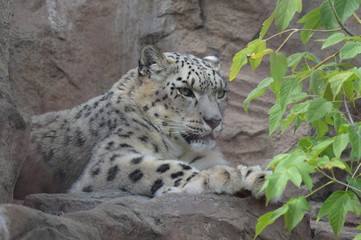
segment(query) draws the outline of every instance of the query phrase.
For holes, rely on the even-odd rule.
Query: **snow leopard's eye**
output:
[[[179,93],[186,97],[189,97],[194,98],[195,96],[192,90],[188,88],[184,87],[182,88],[178,88]]]
[[[217,99],[222,99],[226,97],[226,95],[227,91],[225,90],[219,90],[218,92],[217,90],[216,96],[217,94]]]

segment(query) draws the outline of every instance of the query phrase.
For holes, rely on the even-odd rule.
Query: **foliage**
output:
[[[348,108],[355,104],[355,100],[361,98],[361,68],[352,64],[352,59],[361,55],[361,36],[357,36],[344,26],[345,21],[355,21],[361,25],[361,20],[354,12],[360,8],[361,0],[326,0],[317,8],[310,11],[300,18],[298,22],[303,27],[286,29],[296,13],[302,13],[302,0],[277,0],[276,8],[269,18],[264,21],[259,38],[252,41],[243,49],[234,55],[230,73],[230,81],[234,79],[242,68],[249,62],[254,72],[261,63],[265,56],[269,55],[271,77],[263,79],[244,101],[244,108],[246,113],[252,100],[261,96],[269,89],[275,96],[275,102],[269,110],[269,134],[282,133],[287,129],[292,127],[295,132],[302,123],[309,124],[316,130],[316,136],[308,136],[300,139],[297,148],[293,151],[275,156],[268,167],[273,169],[273,173],[269,175],[262,189],[266,191],[266,203],[282,194],[289,180],[299,188],[303,183],[308,189],[310,194],[291,199],[281,207],[260,217],[256,227],[255,239],[264,229],[279,217],[284,216],[286,228],[290,232],[302,219],[306,211],[310,210],[307,198],[327,185],[335,183],[343,185],[346,190],[333,192],[323,204],[317,216],[317,221],[323,217],[327,218],[336,238],[340,235],[348,211],[361,215],[361,176],[359,172],[361,165],[361,122],[354,122]],[[338,51],[323,60],[319,59],[313,52],[300,52],[287,56],[280,52],[285,43],[289,41],[292,35],[299,33],[300,40],[306,45],[316,32],[321,32],[325,38],[314,40],[322,42],[321,50],[333,46],[340,46]],[[311,178],[312,173],[322,174],[331,181],[314,190]],[[267,47],[267,43],[276,37],[287,35],[276,51]],[[348,173],[347,182],[340,181],[332,174],[335,167]],[[264,38],[272,23],[276,24],[280,32],[267,38]],[[341,156],[347,147],[351,148],[350,161],[345,161]],[[340,111],[343,105],[344,111]],[[355,239],[361,239],[360,235]],[[331,129],[335,134],[330,133]]]

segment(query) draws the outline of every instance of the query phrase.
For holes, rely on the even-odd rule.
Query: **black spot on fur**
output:
[[[192,169],[192,167],[188,165],[184,164],[180,163],[182,164],[178,164],[184,169],[182,170],[188,170]]]
[[[137,138],[139,139],[139,140],[143,142],[148,142],[148,137],[146,136],[142,136]]]
[[[190,163],[191,164],[203,158],[203,156],[198,156],[194,157]]]
[[[174,182],[174,187],[178,187],[180,184],[182,180],[182,178],[179,179]]]
[[[178,171],[180,172],[173,173],[171,174],[171,178],[174,179],[180,177],[184,175],[184,172],[182,171]]]
[[[138,158],[133,158],[131,161],[132,164],[139,164],[143,159],[143,157],[136,157]]]
[[[100,172],[100,168],[97,168],[91,172],[91,175],[94,176],[98,175]]]
[[[193,172],[191,176],[186,179],[186,182],[190,181],[190,180],[198,174],[197,172]]]
[[[149,107],[148,106],[144,106],[143,109],[145,112],[149,110]]]
[[[163,180],[161,179],[157,179],[154,183],[151,188],[151,192],[153,196],[155,192],[164,185]]]
[[[106,150],[110,150],[114,144],[114,141],[109,141],[111,142],[108,142],[107,146],[105,148]]]
[[[118,134],[119,137],[126,138],[130,138],[134,133],[130,131],[124,134]]]
[[[135,112],[135,109],[131,107],[127,106],[125,106],[124,109],[125,112]]]
[[[86,140],[83,132],[79,129],[77,129],[76,132],[76,146],[80,147],[83,146]]]
[[[166,164],[162,164],[162,165],[158,167],[156,171],[160,173],[163,173],[169,170],[170,168],[170,166],[167,162]]]
[[[88,187],[83,187],[82,191],[85,192],[92,192],[93,191],[91,186],[86,186]]]
[[[125,143],[123,143],[118,145],[120,146],[118,147],[123,148],[131,148],[133,147]]]
[[[107,179],[105,180],[109,181],[113,181],[118,173],[119,172],[119,168],[118,166],[114,166],[112,167],[108,170]]]
[[[82,114],[82,110],[80,110],[75,116],[76,120],[77,119],[81,118]]]
[[[110,162],[112,162],[117,158],[121,156],[119,154],[115,154],[111,156],[113,157],[110,158]]]
[[[153,143],[152,142],[152,146],[155,153],[158,153],[159,151],[159,149],[157,145]]]
[[[135,183],[139,181],[143,176],[144,175],[142,171],[139,169],[136,170],[129,174],[129,179]]]

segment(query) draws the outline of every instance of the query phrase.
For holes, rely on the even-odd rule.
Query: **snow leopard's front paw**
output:
[[[260,192],[260,190],[266,179],[266,176],[272,173],[272,171],[268,171],[262,170],[260,166],[258,165],[248,167],[243,165],[238,165],[237,168],[240,173],[242,177],[243,189],[248,190],[250,191],[255,198],[262,198],[265,194],[265,192]]]

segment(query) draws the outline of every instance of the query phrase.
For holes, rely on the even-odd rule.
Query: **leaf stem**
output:
[[[321,61],[320,63],[313,67],[313,69],[317,69],[318,68],[333,58],[339,55],[340,53],[340,51],[337,52]]]
[[[359,24],[361,24],[361,19],[356,15],[358,14],[353,13],[352,15]]]
[[[332,180],[330,181],[314,190],[305,196],[305,198],[307,198],[323,188],[335,182]]]
[[[298,29],[294,29],[296,30],[292,31],[282,43],[276,51],[276,53],[280,51],[281,49],[290,38],[294,33],[298,32]]]
[[[351,178],[354,179],[357,173],[361,166],[361,162],[360,162],[356,169]],[[346,192],[348,189],[349,185],[350,186],[349,183],[347,187],[346,188]]]
[[[347,29],[343,24],[337,13],[335,8],[331,0],[328,0],[328,2],[330,6],[337,21],[340,26],[345,32],[351,36],[355,36],[352,32]]]
[[[354,130],[360,139],[361,137],[361,136],[360,132],[359,132],[357,127],[354,122],[348,107],[345,95],[343,97],[344,99],[344,103],[345,109],[348,119],[352,126],[353,126]]]
[[[349,184],[346,184],[330,176],[318,168],[316,168],[317,173],[318,172],[327,178],[334,182],[344,186],[350,188],[355,191],[361,193],[361,190],[358,189],[348,185]]]
[[[305,29],[291,28],[293,29],[288,29],[278,33],[271,36],[264,40],[267,41],[273,38],[288,32],[292,31],[296,31],[296,32],[300,31],[304,31],[319,32],[326,32],[324,33],[331,32],[335,32],[340,31],[343,29],[341,28],[327,30],[315,29]]]

